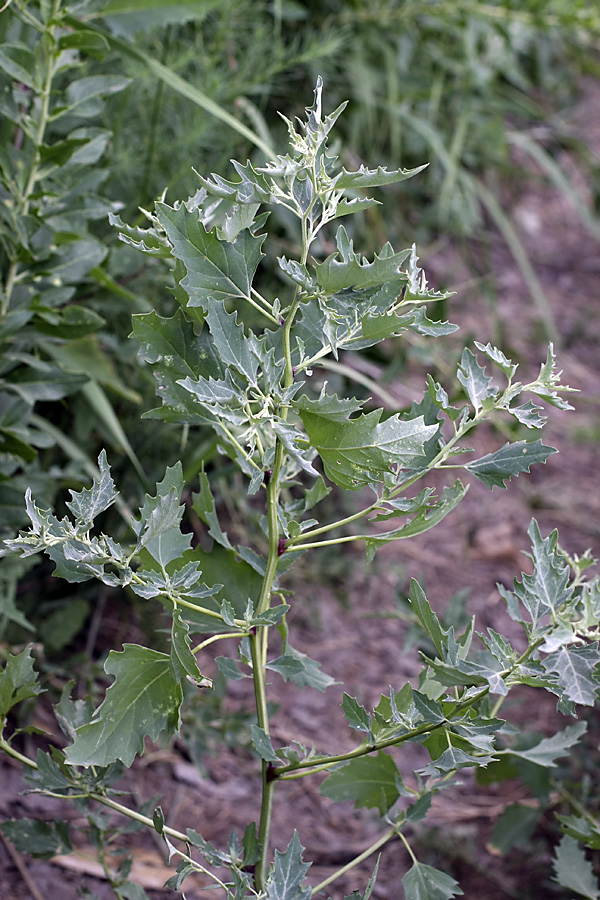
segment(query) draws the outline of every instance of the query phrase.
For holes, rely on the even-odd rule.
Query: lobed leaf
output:
[[[31,655],[31,648],[27,647],[20,653],[16,655],[9,655],[5,665],[0,674],[0,719],[4,720],[8,712],[17,704],[23,700],[33,697],[41,693],[42,689],[38,682],[38,677],[33,667],[34,660]]]
[[[415,861],[412,867],[402,879],[405,896],[405,900],[448,900],[463,893],[458,884],[452,877],[434,868]]]
[[[118,495],[114,482],[110,474],[110,467],[107,462],[106,453],[103,449],[98,458],[98,466],[100,473],[100,479],[94,481],[92,488],[83,490],[79,492],[70,491],[72,499],[65,504],[74,515],[78,526],[85,530],[91,525],[96,516],[110,507],[115,501]]]
[[[492,379],[485,375],[485,369],[479,365],[476,357],[469,349],[464,348],[457,376],[459,381],[464,388],[477,414],[487,399],[496,395],[497,389],[491,385]]]
[[[401,776],[392,757],[380,750],[377,755],[371,754],[352,760],[329,774],[321,786],[319,793],[337,802],[353,800],[356,807],[376,808],[383,817],[399,797],[398,784]]]
[[[114,676],[115,680],[108,689],[103,702],[94,714],[92,721],[78,728],[72,745],[66,751],[68,762],[73,765],[90,766],[105,766],[120,759],[128,768],[137,754],[142,752],[146,735],[155,741],[162,731],[172,736],[179,728],[179,710],[183,697],[181,686],[173,677],[170,656],[136,644],[125,644],[122,652],[111,650],[104,667],[107,674]]]
[[[590,900],[598,900],[600,893],[597,880],[590,862],[577,842],[571,836],[563,835],[556,851],[553,866],[556,879],[560,885]]]
[[[190,212],[183,204],[173,208],[163,203],[156,203],[157,218],[164,229],[171,245],[173,256],[184,263],[188,274],[180,283],[189,296],[189,305],[193,307],[199,306],[206,312],[214,302],[240,298],[250,299],[252,281],[262,255],[261,248],[266,235],[256,236],[246,229],[242,231],[233,242],[220,240],[215,230],[207,232],[197,210]]]
[[[311,864],[303,862],[302,855],[304,849],[300,843],[296,830],[285,852],[275,851],[275,858],[271,865],[265,885],[265,900],[309,900],[311,893],[311,888],[302,886],[306,874]]]
[[[506,488],[506,480],[523,472],[530,472],[531,465],[538,463],[545,463],[548,457],[557,451],[553,448],[543,445],[540,440],[533,442],[521,441],[512,443],[508,442],[501,448],[493,453],[489,453],[475,461],[466,464],[465,468],[491,489],[497,486]]]
[[[293,404],[301,417],[311,443],[320,455],[327,477],[339,486],[352,490],[359,490],[365,485],[383,481],[385,476],[392,471],[393,467],[400,468],[414,463],[415,459],[424,455],[424,444],[438,430],[436,425],[426,426],[422,416],[409,420],[402,420],[398,414],[381,422],[383,410],[377,410],[353,419],[348,418],[348,412],[357,409],[356,401],[339,401],[335,395],[329,396],[323,392],[318,400],[311,400],[305,395]]]

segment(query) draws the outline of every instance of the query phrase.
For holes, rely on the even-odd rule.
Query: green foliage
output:
[[[325,691],[334,681],[313,660],[290,645],[286,615],[293,601],[285,580],[288,568],[306,551],[348,542],[364,544],[370,560],[382,544],[424,532],[455,511],[467,491],[454,472],[458,467],[492,489],[544,462],[553,450],[539,441],[514,440],[474,461],[464,438],[482,422],[504,415],[535,431],[544,425],[540,410],[525,394],[567,410],[551,346],[536,380],[526,384],[514,381],[518,366],[490,344],[465,349],[456,375],[465,397],[451,406],[447,390],[430,377],[423,397],[404,413],[364,412],[360,400],[313,389],[312,374],[327,358],[351,348],[355,353],[408,330],[441,340],[454,326],[427,318],[426,307],[445,296],[429,289],[414,247],[396,253],[387,243],[370,259],[357,254],[343,225],[327,238],[332,220],[365,207],[365,196],[356,204],[355,190],[406,180],[418,170],[346,170],[327,140],[344,106],[324,116],[321,78],[304,120],[286,120],[290,150],[261,166],[233,164],[237,181],[202,176],[200,190],[187,202],[156,202],[144,233],[113,219],[125,243],[146,255],[171,261],[180,309],[169,318],[154,311],[137,314],[132,328],[162,404],[151,416],[212,432],[221,456],[237,469],[249,495],[236,498],[240,518],[247,513],[248,543],[229,536],[222,527],[209,472],[203,470],[193,508],[215,542],[211,552],[194,544],[185,518],[183,465],[168,466],[154,493],[147,493],[124,538],[103,531],[104,515],[119,499],[104,451],[92,487],[72,493],[62,519],[25,494],[29,528],[4,542],[1,554],[48,555],[56,575],[76,585],[94,579],[110,588],[128,590],[167,615],[166,652],[133,643],[109,652],[104,671],[114,679],[99,706],[62,697],[56,714],[70,744],[30,761],[2,731],[0,747],[28,766],[37,790],[102,804],[156,830],[180,864],[168,886],[179,891],[190,873],[201,872],[231,900],[306,900],[312,893],[299,835],[271,858],[271,809],[280,782],[325,773],[322,795],[378,811],[389,825],[372,852],[398,834],[411,860],[402,885],[407,900],[447,900],[462,893],[453,877],[417,860],[406,836],[428,813],[431,800],[466,768],[479,772],[507,760],[546,771],[571,750],[586,729],[582,722],[528,743],[505,743],[506,721],[498,716],[504,699],[516,685],[551,693],[563,714],[576,715],[578,705],[594,706],[599,684],[600,590],[586,563],[564,555],[555,532],[544,538],[535,519],[530,526],[532,572],[499,591],[521,632],[519,642],[493,630],[478,634],[471,619],[462,632],[441,625],[421,586],[413,580],[408,601],[428,640],[418,684],[392,686],[371,711],[346,693],[341,710],[360,740],[349,752],[327,753],[295,743],[280,747],[271,730],[267,680],[277,675],[301,688]],[[198,663],[207,644],[225,638],[236,643],[236,656],[217,659],[221,678],[253,680],[255,707],[249,735],[262,773],[258,828],[247,827],[242,843],[234,833],[224,851],[191,829],[185,835],[166,825],[162,812],[137,813],[114,799],[112,785],[121,763],[128,767],[143,750],[144,740],[178,732],[187,695],[212,688]],[[258,287],[258,269],[277,234],[265,230],[272,210],[296,224],[297,259],[278,256],[281,295],[265,297]],[[14,705],[39,691],[29,651],[9,659],[0,677],[3,723]],[[330,485],[353,492],[354,512],[338,522],[317,513]],[[567,843],[557,857],[557,877],[569,887],[577,855]],[[421,747],[425,764],[411,772],[402,762],[405,743]],[[443,482],[447,468],[454,471],[438,496],[426,480],[434,471]],[[98,96],[90,82],[74,91],[82,104]],[[369,526],[394,517],[404,522],[386,532]],[[124,872],[114,884],[123,897],[132,892]],[[321,890],[363,858],[363,854],[313,890]],[[275,627],[283,643],[277,656],[269,639]]]

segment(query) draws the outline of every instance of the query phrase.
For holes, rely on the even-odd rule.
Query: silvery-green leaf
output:
[[[72,765],[91,766],[105,766],[119,759],[127,766],[131,765],[135,756],[142,752],[145,735],[155,741],[162,731],[171,736],[179,727],[179,710],[182,699],[181,685],[172,676],[169,655],[134,644],[125,644],[122,652],[110,651],[104,667],[107,674],[116,679],[108,689],[104,701],[96,711],[91,722],[77,729],[73,744],[67,750],[67,759]]]
[[[506,488],[506,481],[523,472],[529,472],[531,465],[538,463],[545,463],[548,457],[557,451],[538,440],[533,442],[521,441],[512,443],[508,442],[498,450],[466,464],[465,467],[492,490],[495,486]]]
[[[102,450],[98,458],[98,465],[100,473],[100,479],[94,482],[92,487],[78,492],[71,491],[72,500],[65,503],[76,518],[78,526],[85,529],[92,523],[95,517],[108,508],[115,502],[118,493],[115,487],[114,482],[110,474],[110,467],[107,462],[105,450]]]

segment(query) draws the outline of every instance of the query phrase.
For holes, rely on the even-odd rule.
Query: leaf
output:
[[[206,321],[213,337],[214,345],[221,362],[227,368],[234,367],[239,373],[243,375],[249,384],[256,386],[259,360],[251,351],[252,342],[247,338],[242,324],[238,323],[236,311],[230,315],[222,304],[213,304],[208,311]]]
[[[99,241],[82,239],[70,242],[60,247],[44,266],[43,271],[44,277],[50,278],[53,287],[63,285],[78,285],[93,268],[100,265],[106,256],[108,251]]]
[[[179,557],[191,546],[191,535],[181,534],[180,523],[185,507],[179,503],[183,487],[182,463],[178,462],[174,467],[167,467],[163,481],[156,485],[156,497],[145,496],[145,502],[140,512],[141,516],[140,521],[134,524],[138,537],[136,553],[145,548],[158,563],[163,567]]]
[[[200,687],[208,687],[212,685],[211,681],[203,676],[199,669],[195,655],[191,650],[189,636],[189,627],[182,617],[179,609],[174,607],[172,617],[171,644],[170,660],[171,664],[171,672],[175,681],[181,682],[185,679]]]
[[[440,657],[443,657],[443,643],[449,632],[441,628],[438,617],[431,608],[423,590],[417,581],[413,578],[410,583],[409,598],[411,606],[428,636],[430,637]]]
[[[72,848],[68,839],[68,826],[63,822],[48,822],[25,818],[21,818],[17,820],[8,820],[0,823],[0,828],[5,836],[14,846],[17,851],[41,859],[50,859],[58,854],[71,852]]]
[[[526,845],[531,837],[540,818],[540,811],[538,807],[530,807],[515,803],[505,808],[500,818],[494,827],[490,841],[491,845],[500,855],[504,855],[515,847],[521,847]]]
[[[271,762],[276,762],[278,759],[273,748],[270,738],[263,728],[253,723],[250,727],[253,744],[261,759]]]
[[[411,169],[401,169],[389,171],[384,167],[379,166],[376,170],[370,170],[362,164],[357,171],[349,172],[344,168],[340,174],[335,178],[335,189],[379,187],[399,182],[411,178],[427,168],[427,164]]]
[[[578,722],[548,738],[544,738],[537,744],[526,750],[517,750],[511,749],[506,752],[544,767],[555,767],[557,758],[567,755],[573,746],[577,744],[587,729],[587,722]]]
[[[591,864],[576,841],[568,835],[564,835],[561,840],[556,850],[553,866],[557,882],[562,886],[590,900],[598,900],[600,894],[597,881]]]
[[[600,654],[597,643],[581,647],[563,647],[559,650],[548,655],[542,664],[546,672],[556,674],[558,683],[568,699],[574,703],[589,706],[595,705],[600,687],[600,682],[596,673],[596,668],[600,663]]]
[[[485,376],[485,369],[480,366],[474,354],[468,348],[464,348],[457,376],[458,380],[464,388],[477,414],[480,410],[485,400],[489,397],[494,397],[497,391],[491,384],[492,378]]]
[[[508,379],[511,379],[517,369],[517,365],[507,358],[503,352],[489,343],[486,346],[479,342],[475,341],[475,346],[481,351],[493,362],[498,366]]]
[[[336,234],[337,252],[332,254],[321,263],[314,264],[319,285],[325,292],[334,294],[349,288],[360,289],[384,284],[393,280],[406,281],[406,275],[400,271],[400,267],[409,255],[409,249],[395,254],[390,245],[386,244],[379,255],[374,257],[372,264],[354,252],[353,244],[344,227],[340,225]]]
[[[362,705],[354,698],[344,692],[342,703],[342,708],[345,717],[351,728],[371,734],[372,720],[370,715]]]
[[[0,69],[6,73],[11,79],[24,85],[34,91],[37,91],[37,86],[35,82],[35,76],[38,70],[35,60],[35,56],[31,48],[22,43],[13,43],[3,42],[0,52]]]
[[[287,644],[285,650],[285,658],[295,661],[299,668],[295,666],[289,666],[287,670],[287,679],[291,680],[298,688],[310,687],[323,692],[329,687],[336,683],[332,677],[321,671],[321,664],[314,660],[309,658],[306,654],[296,650]]]
[[[531,465],[538,463],[545,463],[547,458],[558,451],[554,448],[543,445],[540,440],[533,442],[521,441],[512,443],[508,442],[497,451],[488,454],[472,462],[467,463],[465,467],[492,490],[496,486],[506,488],[506,480],[523,472],[530,472]]]
[[[336,802],[355,800],[355,808],[364,807],[377,809],[383,817],[399,797],[398,785],[400,777],[399,771],[392,757],[380,750],[377,755],[371,754],[353,760],[330,773],[321,786],[320,793]]]
[[[104,701],[96,711],[91,722],[78,728],[73,744],[65,751],[70,764],[88,767],[93,765],[105,766],[119,759],[128,767],[132,764],[134,757],[143,751],[145,735],[155,741],[163,730],[170,736],[179,729],[179,710],[183,697],[180,684],[173,679],[170,656],[135,644],[125,644],[122,653],[111,650],[104,667],[107,674],[114,676],[115,682],[108,688]]]
[[[528,613],[535,632],[549,612],[557,613],[562,605],[570,599],[573,590],[568,586],[569,576],[569,569],[557,549],[558,533],[555,529],[546,539],[542,539],[538,524],[533,518],[528,530],[528,534],[532,543],[532,556],[534,567],[532,575],[522,575],[521,583],[515,579],[513,595],[504,588],[501,592],[508,605],[511,616],[519,616],[519,612],[515,599],[523,605]]]
[[[103,449],[98,458],[98,466],[100,474],[100,479],[94,481],[92,488],[83,490],[79,492],[70,491],[72,499],[65,504],[74,515],[78,526],[84,530],[88,529],[97,515],[109,508],[115,501],[118,495],[114,482],[110,474],[110,467],[107,462],[106,453]]]
[[[402,420],[398,414],[380,422],[383,410],[377,410],[350,420],[345,410],[349,401],[339,401],[336,395],[326,395],[323,391],[318,400],[311,400],[304,396],[293,404],[301,417],[310,441],[321,457],[327,477],[341,487],[352,490],[360,490],[364,485],[383,481],[385,476],[395,467],[400,468],[414,463],[415,459],[424,455],[424,444],[438,430],[436,425],[426,426],[422,416],[409,420]],[[351,412],[357,407],[350,406]]]
[[[4,719],[9,711],[17,704],[23,700],[33,697],[41,693],[42,689],[37,680],[37,674],[33,668],[34,661],[31,655],[31,648],[27,647],[20,654],[8,656],[6,663],[0,674],[0,718]]]
[[[209,527],[208,532],[210,536],[222,546],[228,550],[233,549],[227,536],[227,533],[222,531],[217,517],[214,500],[207,475],[202,467],[199,476],[200,489],[198,493],[193,495],[193,508],[198,515]]]
[[[187,378],[196,379],[200,376],[222,378],[224,370],[216,358],[206,329],[196,336],[193,324],[187,320],[182,310],[178,310],[171,318],[164,318],[153,312],[133,316],[133,329],[132,336],[140,342],[140,356],[153,367],[157,385],[157,392],[164,404],[163,410],[152,411],[149,415],[173,421],[206,422],[206,416],[189,392],[181,386],[181,381]]]
[[[311,895],[311,887],[301,887],[306,874],[310,867],[310,863],[304,863],[302,859],[303,848],[295,831],[293,837],[284,853],[276,850],[274,861],[271,865],[265,885],[265,900],[308,900]]]
[[[411,518],[409,522],[399,528],[392,531],[368,535],[365,540],[367,551],[367,561],[371,560],[378,548],[384,544],[395,540],[409,538],[427,531],[441,522],[448,514],[452,512],[465,496],[469,486],[465,486],[458,480],[451,486],[444,487],[439,502],[427,503]]]
[[[543,409],[529,401],[521,406],[514,407],[510,407],[506,410],[520,423],[529,428],[542,428],[546,420],[540,413]]]
[[[406,900],[449,900],[453,897],[464,894],[457,882],[452,878],[439,870],[415,861],[411,868],[402,879]]]
[[[252,281],[262,255],[261,248],[266,235],[255,236],[248,230],[242,231],[233,242],[221,241],[215,231],[207,232],[199,217],[198,211],[189,212],[183,204],[174,209],[163,203],[156,203],[158,219],[164,228],[172,247],[173,255],[184,263],[187,273],[180,286],[188,293],[190,307],[200,306],[206,313],[213,302],[239,298],[250,299]]]

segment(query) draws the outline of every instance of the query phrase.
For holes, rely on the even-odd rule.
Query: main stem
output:
[[[274,461],[267,485],[267,510],[269,549],[265,573],[257,606],[257,615],[263,614],[269,609],[280,555],[278,506],[281,487],[280,482],[285,456],[284,445],[277,439]],[[258,892],[264,889],[268,866],[272,809],[275,782],[271,777],[269,762],[262,760],[262,789],[258,839],[261,845],[261,855],[256,865],[254,876],[255,887]],[[260,728],[269,736],[269,725],[265,678],[268,642],[268,626],[260,626],[250,638],[257,719]],[[283,325],[283,346],[285,361],[283,380],[284,389],[290,387],[294,377],[291,352],[291,330],[300,302],[298,289]],[[308,254],[309,241],[307,227],[307,213],[302,220],[302,247],[301,262],[305,265]],[[283,406],[278,410],[281,417],[287,420],[288,408]]]

